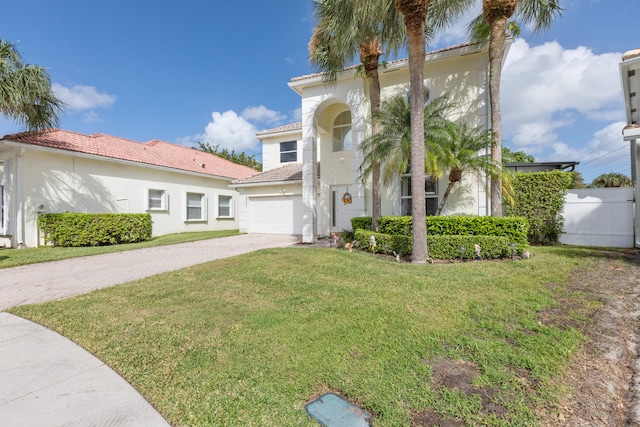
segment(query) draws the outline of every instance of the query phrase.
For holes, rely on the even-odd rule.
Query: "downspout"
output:
[[[24,220],[23,197],[23,159],[22,157],[25,152],[25,148],[20,148],[20,152],[16,155],[16,177],[15,181],[16,189],[16,241],[18,248],[24,247]]]

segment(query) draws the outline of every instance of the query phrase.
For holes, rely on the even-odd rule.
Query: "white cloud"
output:
[[[99,93],[95,87],[89,86],[75,85],[69,88],[58,83],[52,83],[52,89],[56,94],[66,105],[69,109],[78,111],[89,110],[101,107],[109,107],[114,103],[116,99],[115,95],[111,95],[106,93]]]
[[[253,107],[249,107],[245,108],[241,114],[242,118],[253,122],[277,125],[281,123],[286,120],[286,116],[279,113],[280,112],[274,111],[269,109],[263,105]]]
[[[630,163],[630,144],[622,139],[622,130],[626,124],[625,122],[614,122],[594,133],[593,138],[579,150],[572,149],[568,149],[570,154],[566,158],[573,158],[581,162],[581,169],[587,169],[592,172],[587,177],[591,180],[594,176],[589,176],[613,171],[617,171],[629,174],[628,170]]]
[[[278,126],[288,121],[287,116],[264,106],[265,105],[246,107],[240,115],[231,110],[222,113],[218,112],[212,112],[212,121],[207,124],[204,133],[192,136],[181,137],[177,139],[177,144],[188,146],[197,146],[199,141],[213,146],[217,146],[221,149],[225,148],[239,152],[256,150],[258,146],[258,141],[254,135],[265,126],[272,127]]]
[[[301,108],[296,108],[292,113],[292,118],[294,122],[300,122],[302,119],[302,108],[300,107]]]
[[[238,152],[255,149],[257,145],[257,141],[255,137],[257,130],[248,120],[238,115],[233,111],[230,110],[223,113],[215,112],[212,113],[212,121],[206,126],[202,141],[213,146],[219,145],[221,149],[226,148],[230,150],[232,149]]]
[[[604,122],[623,118],[618,68],[620,53],[608,53],[597,55],[587,48],[565,49],[556,42],[549,42],[539,46],[530,47],[524,39],[518,39],[513,44],[507,57],[503,72],[501,91],[501,97],[503,121],[503,137],[512,139],[518,147],[535,146],[544,146],[551,147],[558,142],[557,131],[571,125],[578,120],[585,119]]]

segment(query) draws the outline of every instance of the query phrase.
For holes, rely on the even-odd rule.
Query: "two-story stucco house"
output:
[[[344,71],[335,83],[326,83],[320,73],[291,79],[288,86],[301,96],[302,122],[257,133],[262,146],[264,172],[232,183],[240,193],[240,230],[250,232],[300,234],[306,244],[320,237],[351,228],[350,218],[371,214],[371,182],[362,183],[360,171],[363,155],[360,144],[371,133],[367,83],[355,66]],[[464,44],[428,53],[424,65],[424,87],[431,100],[445,93],[458,106],[452,113],[451,120],[463,120],[472,125],[490,127],[487,50],[479,45]],[[447,201],[447,213],[487,215],[490,211],[486,182],[479,182],[472,176],[466,178],[458,193]],[[410,215],[412,200],[409,175],[399,177],[390,185],[382,188],[382,215]],[[408,94],[409,70],[407,60],[389,62],[379,73],[383,100],[397,94]],[[425,183],[427,214],[434,214],[447,183],[447,176],[439,179],[428,177]]]
[[[228,187],[231,181],[257,174],[255,170],[194,149],[156,140],[142,143],[103,134],[85,135],[56,129],[39,132],[28,132],[5,136],[0,143],[0,246],[35,246],[41,243],[36,220],[41,213],[77,212],[92,213],[151,213],[154,235],[182,232],[233,229],[239,228],[238,211],[238,192]]]

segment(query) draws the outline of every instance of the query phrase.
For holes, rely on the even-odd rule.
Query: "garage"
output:
[[[300,195],[293,196],[282,196],[254,197],[250,198],[250,233],[283,234],[297,235],[302,234],[303,202]]]

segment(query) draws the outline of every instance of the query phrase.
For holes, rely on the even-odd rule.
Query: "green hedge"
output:
[[[457,235],[446,235],[438,236],[434,235],[427,237],[429,256],[435,259],[457,259],[461,258],[460,247],[465,246],[465,252],[461,255],[465,259],[475,259],[475,252],[474,245],[478,243],[481,247],[481,258],[486,259],[499,259],[511,256],[511,249],[508,245],[509,239],[503,236]],[[357,229],[355,233],[355,238],[360,244],[361,249],[371,251],[370,239],[373,235],[376,240],[376,246],[373,252],[390,254],[394,251],[402,256],[410,255],[412,248],[412,240],[410,236],[376,233],[369,230]]]
[[[529,241],[534,244],[543,244],[557,242],[563,229],[564,221],[562,214],[565,196],[575,181],[575,174],[570,172],[556,171],[551,172],[517,173],[513,182],[515,203],[513,207],[506,205],[505,210],[507,214],[528,218],[529,224]]]
[[[40,215],[38,219],[38,225],[45,238],[45,243],[66,247],[99,246],[138,242],[150,239],[152,235],[152,222],[150,214],[118,214],[54,213]]]
[[[427,235],[428,239],[434,236],[490,236],[507,238],[508,242],[516,244],[516,253],[521,253],[528,245],[529,222],[526,218],[516,217],[463,216],[426,216]],[[412,236],[412,218],[408,216],[384,216],[378,218],[378,231],[382,234]],[[354,230],[359,229],[371,230],[371,217],[358,217],[351,220]]]

